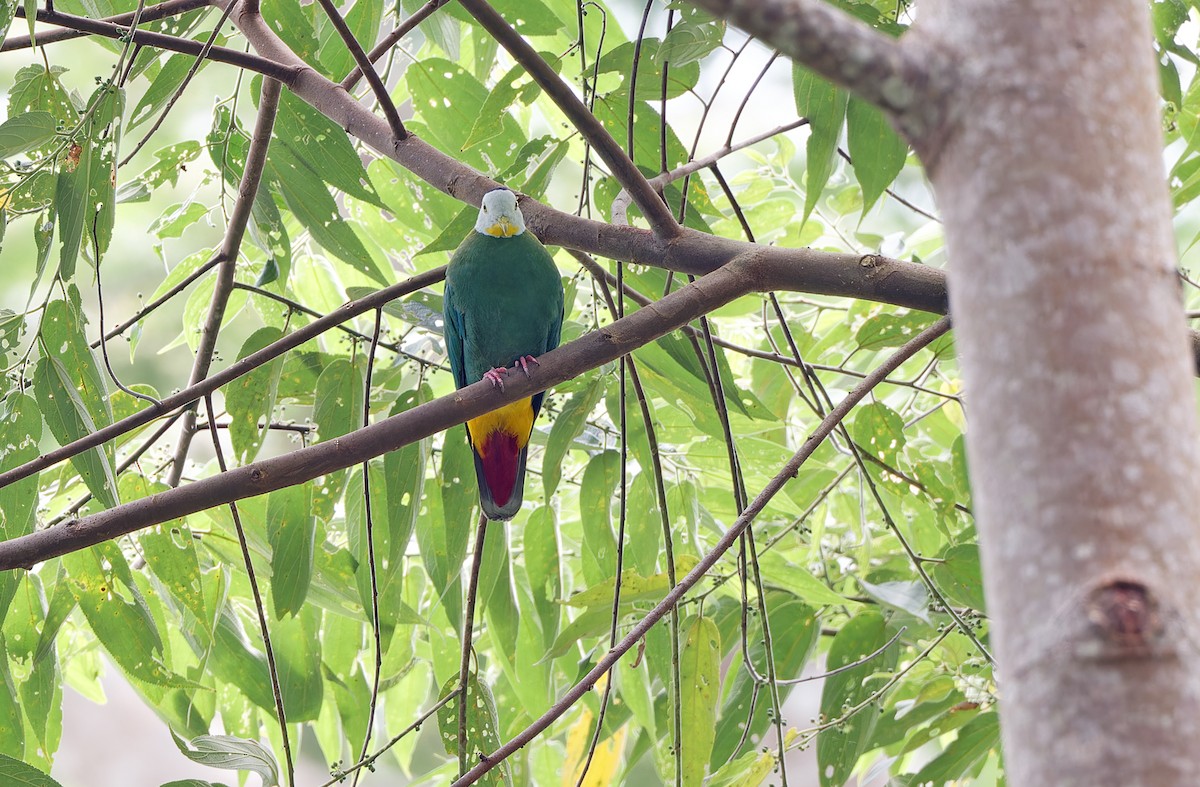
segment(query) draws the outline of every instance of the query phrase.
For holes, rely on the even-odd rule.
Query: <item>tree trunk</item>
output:
[[[1151,25],[1145,0],[1032,0],[925,2],[914,34],[960,58],[962,80],[948,98],[948,122],[923,153],[944,216],[951,262],[950,301],[968,399],[968,454],[983,552],[988,607],[999,666],[1003,735],[1010,784],[1194,784],[1200,769],[1198,631],[1195,601],[1200,573],[1195,405],[1164,167]]]

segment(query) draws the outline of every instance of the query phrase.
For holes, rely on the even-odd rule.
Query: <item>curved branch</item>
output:
[[[948,95],[957,78],[957,68],[951,57],[932,47],[922,46],[917,39],[898,40],[880,32],[838,8],[819,0],[690,0],[693,4],[728,20],[824,78],[842,86],[887,112],[918,151],[930,151],[929,138],[941,128],[948,111]]]
[[[667,238],[678,236],[680,227],[674,216],[631,159],[578,97],[529,44],[484,0],[460,0],[460,4],[512,55],[564,113],[605,162],[621,185],[629,192],[657,235]]]
[[[261,461],[11,540],[0,543],[0,571],[24,567],[154,525],[219,505],[301,483],[394,450],[565,381],[615,359],[740,296],[770,285],[770,261],[761,255],[746,255],[647,307],[540,357],[540,364],[530,377],[513,376],[500,391],[485,380],[333,440]],[[222,374],[205,380],[206,393],[187,393],[191,398],[208,394]],[[256,353],[237,363],[235,367],[254,359]]]
[[[83,34],[97,35],[112,39],[132,38],[132,43],[197,56],[204,54],[205,44],[199,41],[143,30],[134,30],[106,21],[39,9],[36,15],[37,21],[73,30]],[[214,46],[207,49],[207,59],[232,65],[273,78],[290,87],[296,76],[296,67],[263,57],[225,47]],[[17,16],[23,19],[25,15],[22,7],[17,7]]]

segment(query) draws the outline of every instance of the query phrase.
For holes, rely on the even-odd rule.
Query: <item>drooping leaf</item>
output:
[[[715,737],[717,700],[720,693],[720,676],[721,648],[719,631],[711,618],[700,615],[681,625],[683,641],[680,650],[680,682],[682,689],[681,719],[683,736],[683,784],[687,787],[698,787],[703,781]]]
[[[807,119],[810,132],[806,146],[807,161],[806,166],[805,196],[803,220],[807,220],[821,195],[834,168],[837,146],[847,109],[848,94],[797,64],[793,69],[793,89],[798,114]]]
[[[882,193],[895,179],[903,167],[906,159],[908,146],[896,133],[880,110],[858,99],[850,98],[846,111],[847,127],[847,144],[854,171],[863,191],[863,214],[868,213]]]
[[[226,770],[247,771],[257,774],[262,778],[263,787],[276,787],[279,783],[279,768],[272,753],[256,741],[239,738],[231,735],[206,735],[193,738],[190,742],[177,737],[172,730],[172,736],[180,752],[190,760],[207,766]]]
[[[225,387],[225,405],[231,419],[229,430],[234,452],[242,463],[251,462],[261,446],[271,421],[284,358],[278,357],[240,377]],[[248,356],[280,339],[283,334],[277,327],[263,327],[254,332],[243,344],[238,356],[239,360]]]

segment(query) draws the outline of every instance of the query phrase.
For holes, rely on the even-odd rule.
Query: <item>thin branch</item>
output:
[[[375,533],[370,478],[370,463],[368,459],[361,463],[363,493],[365,536],[368,552],[368,563],[371,592],[371,618],[373,638],[374,670],[366,730],[359,759],[365,759],[368,752],[375,720],[380,686],[383,656],[379,605],[378,574],[374,537]],[[364,428],[370,424],[371,387],[377,348],[382,325],[382,308],[377,308],[375,312],[374,331],[369,347],[362,404],[363,408],[362,424]],[[362,771],[357,771],[351,784],[355,787],[358,783]]]
[[[728,155],[799,127],[807,125],[809,121],[805,117],[762,133],[734,145],[726,145],[701,159],[695,159],[668,172],[664,172],[649,181],[650,185],[657,190],[688,175],[709,167]],[[612,220],[614,224],[627,224],[627,210],[631,200],[629,193],[623,189],[614,199],[611,208]]]
[[[288,787],[295,786],[294,766],[278,672],[266,617],[247,540],[237,505],[232,501],[228,502],[235,527],[253,597],[268,666],[269,678],[272,688],[276,714],[281,733],[288,779],[287,783]],[[216,458],[221,471],[225,473],[227,469],[217,430],[215,429],[216,418],[210,394],[204,398]]]
[[[474,618],[488,522],[487,515],[481,512],[477,527],[468,588],[466,612],[462,625],[463,629],[459,681],[459,694],[457,736],[460,776],[466,773],[470,761],[467,742],[467,716],[469,696],[468,683],[472,645]]]
[[[77,31],[85,35],[91,34],[117,40],[129,38],[135,44],[197,56],[204,52],[206,44],[198,41],[149,31],[135,30],[105,21],[45,10],[38,10],[36,17],[37,21]],[[208,47],[207,56],[209,60],[228,64],[273,78],[290,87],[297,74],[295,67],[287,65],[256,55],[224,47]],[[15,14],[22,19],[25,15],[23,7],[18,7]]]
[[[197,348],[189,380],[188,387],[194,387],[208,376],[229,298],[234,288],[236,265],[241,245],[263,174],[281,93],[281,84],[273,79],[264,79],[261,86],[259,108],[255,127],[248,148],[237,200],[230,215],[223,242],[217,255],[220,260],[214,289]],[[182,475],[195,429],[196,408],[193,404],[185,414],[181,432],[168,482],[168,486],[177,486]]]
[[[958,77],[950,56],[934,47],[921,46],[915,39],[898,40],[878,31],[840,9],[819,0],[691,0],[696,5],[729,21],[821,76],[848,89],[892,116],[912,143],[929,152],[931,137],[946,121],[949,91]]]
[[[548,710],[524,730],[488,756],[463,778],[455,782],[451,787],[465,787],[476,782],[493,767],[530,742],[571,707],[682,598],[685,593],[704,577],[716,562],[727,552],[770,501],[797,473],[801,466],[832,431],[871,390],[879,382],[902,363],[949,329],[949,318],[943,318],[899,349],[875,370],[876,374],[856,386],[826,417],[776,476],[763,489],[717,543],[677,585],[612,649],[585,675]]]
[[[587,139],[624,188],[628,189],[655,233],[663,238],[670,239],[679,235],[680,228],[673,215],[631,160],[603,126],[569,87],[525,40],[484,0],[460,0],[460,4],[524,67],[529,74],[564,113],[573,126]]]
[[[397,43],[441,6],[445,5],[448,0],[430,0],[424,6],[415,11],[398,26],[384,37],[367,55],[367,60],[373,65]],[[340,84],[347,91],[352,91],[364,74],[361,67],[356,65]]]
[[[29,48],[87,36],[87,31],[69,30],[60,30],[38,31],[32,39],[27,35],[16,34],[4,39],[0,46],[0,53]],[[163,3],[147,7],[141,11],[139,18],[141,23],[155,21],[183,14],[201,8],[209,7],[209,0],[168,0]],[[135,11],[96,20],[120,26],[128,26],[139,13]]]
[[[318,0],[328,19],[343,41],[361,73],[365,76],[384,114],[393,135],[398,140],[404,140],[408,135],[389,92],[361,45],[357,40],[332,0]]]

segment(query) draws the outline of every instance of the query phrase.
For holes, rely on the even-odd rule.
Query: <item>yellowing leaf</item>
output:
[[[614,782],[614,778],[620,763],[628,727],[622,726],[613,735],[597,744],[581,787],[606,787]],[[593,732],[592,728],[593,712],[584,706],[579,718],[568,731],[566,756],[562,777],[562,787],[573,787],[578,784],[583,767],[587,760],[587,755]],[[603,691],[602,684],[598,680],[596,690]]]

